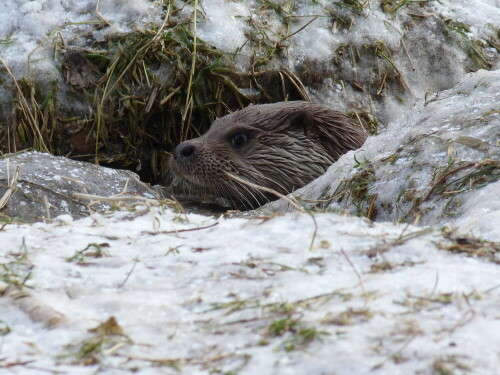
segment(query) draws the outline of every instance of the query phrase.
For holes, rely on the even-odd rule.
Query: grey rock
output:
[[[154,199],[160,198],[159,194],[148,185],[140,181],[137,175],[132,172],[123,170],[116,170],[88,163],[37,152],[27,152],[19,154],[9,154],[0,159],[0,216],[25,220],[30,222],[53,218],[60,215],[69,214],[75,219],[90,215],[90,211],[87,205],[92,201],[75,197],[75,193],[94,195],[104,197],[110,197],[118,194],[133,195]],[[97,211],[109,209],[112,204],[102,201],[92,204],[92,210]],[[15,185],[11,184],[18,170],[17,179]]]

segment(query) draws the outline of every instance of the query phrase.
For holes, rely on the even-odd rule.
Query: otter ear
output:
[[[303,130],[305,134],[309,135],[311,133],[313,126],[313,116],[309,111],[305,110],[299,110],[291,113],[290,124],[290,128],[294,129]]]

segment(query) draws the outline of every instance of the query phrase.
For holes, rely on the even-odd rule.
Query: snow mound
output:
[[[346,209],[353,213],[364,214],[378,221],[413,221],[426,225],[455,225],[480,236],[496,240],[500,239],[496,224],[500,223],[500,143],[500,114],[498,110],[500,99],[500,70],[491,72],[483,71],[470,74],[452,89],[434,94],[418,104],[405,115],[391,124],[383,134],[369,138],[361,150],[351,152],[341,157],[328,171],[325,175],[295,193],[303,198],[321,201],[316,206],[335,210]],[[279,202],[269,205],[273,209],[285,209],[287,202]]]

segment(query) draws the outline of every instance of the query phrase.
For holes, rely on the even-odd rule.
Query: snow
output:
[[[177,361],[183,373],[202,374],[215,370],[228,371],[244,363],[238,373],[245,374],[265,373],[368,374],[374,366],[382,366],[377,372],[389,374],[428,372],[438,360],[451,357],[474,369],[474,374],[493,374],[498,367],[499,321],[498,265],[482,259],[469,258],[438,249],[446,241],[439,232],[424,234],[400,243],[398,239],[422,229],[330,214],[315,214],[318,230],[312,251],[309,246],[314,229],[313,220],[306,214],[291,213],[269,219],[219,219],[191,214],[184,216],[159,207],[152,215],[118,212],[109,217],[96,216],[72,222],[64,217],[60,224],[8,225],[0,232],[3,263],[7,264],[24,251],[32,272],[28,292],[64,317],[64,321],[48,329],[21,310],[15,300],[4,297],[0,309],[3,323],[12,330],[2,338],[1,356],[9,374],[36,374],[40,370],[87,374],[96,371],[107,374],[121,374],[136,369],[138,374],[152,374],[160,371],[153,362],[160,359]],[[111,354],[101,354],[99,365],[81,366],[68,348],[92,337],[88,330],[107,320],[113,315],[128,338]],[[273,337],[268,333],[269,325],[288,316],[325,333],[317,340],[288,352],[281,347],[293,334]],[[67,260],[92,243],[102,245],[107,256],[100,258],[85,257],[85,262],[80,264]],[[339,326],[339,314],[366,311],[350,317],[350,324]],[[376,271],[374,267],[382,262],[394,264],[392,269]],[[159,233],[153,231],[153,219],[159,223]],[[393,358],[397,354],[406,360],[398,364]],[[280,308],[289,303],[289,310]]]
[[[486,186],[475,194],[471,194],[464,200],[461,217],[453,224],[457,227],[460,228],[462,232],[470,234],[474,236],[487,238],[494,241],[500,242],[500,232],[499,228],[500,218],[500,181]]]
[[[305,59],[327,61],[338,46],[347,43],[354,43],[358,49],[367,44],[383,41],[389,47],[399,49],[404,26],[398,17],[381,11],[378,0],[370,0],[363,15],[355,19],[347,32],[331,25],[328,1],[297,3],[289,30],[285,29],[283,24],[277,21],[274,12],[271,8],[264,10],[261,2],[255,1],[236,2],[224,0],[199,0],[200,8],[203,13],[198,16],[198,36],[224,51],[231,53],[244,46],[247,40],[245,33],[251,20],[261,23],[269,38],[276,42],[288,34],[293,34],[313,18],[317,18],[301,31],[291,37],[289,64],[291,68]],[[54,52],[48,40],[58,35],[63,40],[70,40],[94,29],[92,24],[108,22],[111,26],[99,31],[91,31],[98,41],[113,33],[124,32],[141,27],[150,22],[161,24],[164,16],[165,10],[161,1],[139,0],[102,0],[98,2],[87,0],[8,0],[0,3],[0,40],[5,41],[0,46],[5,63],[18,75],[27,73],[27,57],[34,53],[31,59],[36,61],[32,68],[39,72],[56,74],[56,66],[50,57]],[[500,6],[492,0],[475,0],[473,7],[468,0],[445,0],[431,3],[429,15],[437,14],[475,26],[472,32],[479,39],[492,33],[492,28],[500,26]],[[425,24],[420,31],[430,50],[442,48],[442,44],[433,33],[433,28]],[[193,10],[190,4],[174,2],[184,16],[191,15]],[[456,54],[450,49],[441,54]],[[241,53],[249,54],[251,49],[247,48]],[[453,74],[448,78],[450,82],[457,75]],[[421,62],[417,54],[415,63]],[[409,18],[401,16],[403,21]],[[422,73],[420,79],[426,78]]]
[[[28,71],[28,57],[31,57],[33,73],[47,75],[47,79],[58,79],[58,72],[53,60],[54,50],[47,41],[53,39],[58,32],[61,38],[66,40],[91,30],[90,24],[103,23],[96,15],[96,10],[113,25],[103,31],[95,31],[94,35],[98,40],[112,33],[130,31],[134,24],[139,26],[149,21],[155,21],[159,22],[158,11],[159,4],[148,0],[102,0],[96,9],[97,2],[86,0],[7,0],[0,2],[0,43],[0,56],[13,72],[15,76],[26,75]]]
[[[448,17],[452,18],[464,23],[474,26],[474,32],[481,36],[482,31],[482,27],[485,23],[492,26],[500,24],[500,0],[455,0],[453,1],[445,1],[435,2],[432,6],[436,11],[441,12]]]
[[[200,20],[197,26],[198,37],[206,42],[222,47],[225,52],[236,52],[236,50],[245,44],[246,38],[244,33],[245,19],[251,16],[251,11],[244,3],[232,2],[228,2],[224,0],[212,0],[208,1],[201,1],[201,6],[206,16]],[[222,40],[224,44],[221,45]]]

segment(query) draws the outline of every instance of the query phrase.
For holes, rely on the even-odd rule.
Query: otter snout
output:
[[[196,149],[196,148],[193,144],[188,141],[180,144],[175,148],[173,155],[174,160],[182,162],[186,162],[190,160],[195,153]]]

